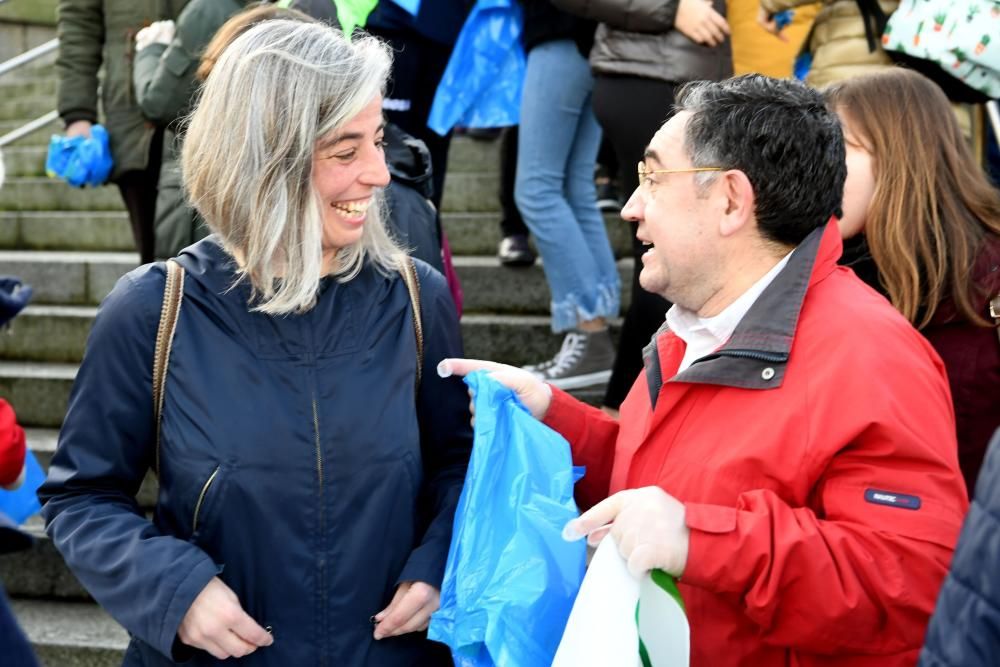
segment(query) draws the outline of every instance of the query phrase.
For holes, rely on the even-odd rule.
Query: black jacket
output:
[[[442,273],[444,269],[441,251],[441,241],[439,216],[431,200],[433,193],[432,169],[429,152],[424,142],[408,134],[393,123],[386,123],[384,136],[386,143],[385,153],[391,180],[385,192],[390,214],[387,226],[399,243],[408,249],[411,255],[426,262]]]
[[[949,573],[941,590],[919,661],[920,667],[993,667],[1000,662],[1000,429],[993,437],[976,486],[976,493],[962,529]]]

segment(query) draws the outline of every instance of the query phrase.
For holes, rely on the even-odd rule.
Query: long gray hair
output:
[[[377,39],[356,34],[350,42],[338,31],[322,24],[270,19],[250,29],[228,45],[207,80],[188,127],[182,154],[182,170],[187,196],[228,251],[240,258],[242,265],[237,279],[248,279],[254,290],[254,310],[276,315],[306,311],[314,305],[322,270],[323,207],[312,185],[312,163],[316,142],[351,120],[384,89],[392,61],[388,48]],[[385,274],[397,267],[400,251],[386,231],[384,198],[380,190],[368,212],[360,241],[339,250],[333,275],[343,282],[356,276],[367,258]]]

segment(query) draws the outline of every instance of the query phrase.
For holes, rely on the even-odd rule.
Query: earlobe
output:
[[[752,186],[748,178],[741,170],[729,170],[722,175],[723,181],[722,194],[725,198],[725,208],[720,223],[720,235],[729,236],[741,231],[754,217],[755,199]]]

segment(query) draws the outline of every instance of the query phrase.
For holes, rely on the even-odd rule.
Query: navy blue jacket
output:
[[[467,392],[460,379],[440,379],[434,369],[441,358],[462,354],[454,306],[443,277],[419,261],[425,354],[420,388],[415,396],[416,351],[408,292],[400,275],[382,275],[369,265],[347,284],[324,278],[316,306],[304,314],[276,317],[248,312],[249,285],[233,287],[234,264],[211,236],[185,250],[177,259],[186,269],[185,292],[170,359],[162,417],[158,504],[151,522],[133,499],[156,454],[151,382],[154,345],[165,280],[163,264],[142,266],[120,279],[98,313],[74,387],[48,480],[40,491],[49,535],[83,585],[132,635],[125,665],[165,665],[191,657],[193,666],[219,664],[208,653],[191,650],[176,640],[176,630],[194,598],[216,574],[235,591],[245,609],[261,626],[272,626],[276,642],[237,662],[246,665],[373,666],[450,665],[446,649],[418,634],[374,642],[369,617],[389,604],[398,581],[417,580],[440,586],[471,444]]]
[[[929,628],[919,663],[920,667],[994,667],[1000,663],[1000,429],[993,437],[977,482],[975,496],[962,529],[949,573],[943,585]]]

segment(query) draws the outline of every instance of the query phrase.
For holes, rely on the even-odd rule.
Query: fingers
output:
[[[627,567],[629,571],[634,577],[638,578],[644,575],[656,567],[657,557],[657,552],[654,546],[648,543],[642,543],[632,549],[630,554],[626,556],[625,551],[620,549],[620,553],[627,559]]]
[[[431,614],[439,607],[439,592],[434,587],[422,582],[404,582],[399,586],[390,605],[374,617],[377,622],[374,634],[376,640],[422,630],[428,626]]]
[[[456,358],[446,358],[439,363],[437,367],[438,375],[443,378],[449,377],[455,375],[462,377],[477,370],[485,370],[496,371],[511,367],[494,362],[483,360]]]
[[[612,523],[623,508],[626,500],[631,491],[627,490],[615,494],[595,505],[589,510],[576,519],[567,523],[562,532],[565,539],[578,539],[608,524]]]
[[[243,641],[254,646],[267,646],[273,643],[273,637],[251,617],[240,608],[238,616],[229,626],[234,634]]]

